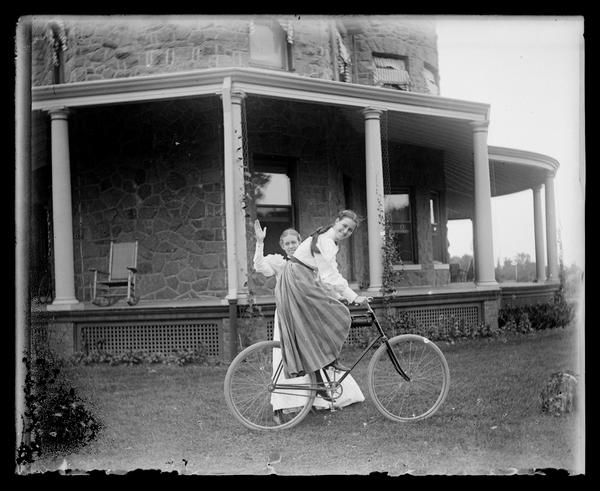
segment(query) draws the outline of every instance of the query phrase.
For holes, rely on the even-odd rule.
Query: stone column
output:
[[[366,194],[368,231],[368,247],[370,282],[368,290],[373,292],[381,290],[382,285],[383,259],[383,238],[385,233],[384,222],[385,218],[384,209],[384,188],[382,162],[380,117],[383,110],[371,107],[362,110],[365,120]]]
[[[559,281],[558,266],[557,239],[556,224],[556,211],[555,204],[554,181],[554,175],[547,175],[545,185],[546,226],[547,261],[548,265],[548,272],[547,279],[550,281]]]
[[[538,283],[544,282],[546,277],[545,270],[544,240],[543,231],[543,218],[541,192],[542,192],[542,186],[541,185],[532,189],[533,193],[534,228],[535,250],[536,272],[536,279]]]
[[[51,148],[53,237],[55,296],[53,303],[48,308],[64,309],[79,303],[75,296],[74,275],[72,212],[70,163],[68,125],[68,110],[62,107],[49,110],[51,121]]]
[[[237,283],[238,297],[248,295],[248,265],[246,235],[246,207],[245,190],[244,161],[244,146],[248,143],[243,140],[242,117],[242,104],[245,97],[245,93],[238,91],[232,91],[231,96],[232,109],[233,143],[233,158],[232,162],[235,186],[234,191],[235,209],[234,207],[235,219],[236,246],[237,264]]]
[[[478,285],[497,285],[494,272],[492,221],[491,206],[491,192],[489,163],[487,139],[488,131],[488,121],[483,122],[472,122],[474,151],[474,219],[473,223],[475,280]]]

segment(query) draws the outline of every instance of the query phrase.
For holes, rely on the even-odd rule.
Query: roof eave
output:
[[[488,154],[490,162],[502,162],[531,167],[536,167],[547,172],[549,175],[554,176],[559,168],[559,162],[555,159],[546,155],[534,152],[510,148],[494,146],[488,146]]]
[[[474,121],[488,121],[490,106],[486,104],[412,92],[300,76],[286,72],[253,68],[214,68],[181,72],[43,86],[32,88],[32,110],[46,110],[59,106],[71,107],[208,95],[221,93],[224,78],[230,77],[233,90],[241,90],[253,94],[347,106],[363,107],[374,106],[384,110],[416,113]]]

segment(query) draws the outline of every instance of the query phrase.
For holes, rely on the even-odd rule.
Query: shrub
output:
[[[181,366],[191,364],[206,364],[208,359],[204,345],[198,347],[193,349],[178,349],[166,354],[161,352],[147,352],[142,350],[134,351],[128,351],[118,354],[113,353],[103,350],[94,350],[87,353],[79,352],[72,355],[69,360],[71,363],[76,365],[81,364],[85,365],[98,364],[121,365],[154,364],[176,364]]]
[[[62,372],[63,362],[49,352],[39,352],[32,357],[23,359],[27,370],[25,381],[25,423],[24,432],[30,434],[31,443],[21,442],[17,452],[17,461],[18,465],[33,462],[35,456],[47,451],[57,449],[71,449],[79,447],[93,440],[102,427],[101,423],[87,408],[85,402],[63,376]]]
[[[576,409],[577,399],[577,387],[578,381],[576,375],[570,371],[554,372],[548,380],[539,397],[542,413],[547,413],[556,416],[561,416]]]
[[[573,319],[574,310],[572,305],[567,302],[561,292],[557,292],[550,302],[519,306],[517,305],[508,305],[501,308],[499,312],[498,322],[501,329],[507,331],[526,332],[567,326]]]
[[[444,341],[451,342],[457,339],[473,338],[494,336],[496,333],[489,324],[481,323],[475,324],[467,322],[464,318],[460,318],[450,315],[441,314],[435,323],[422,323],[406,312],[401,312],[391,321],[391,335],[406,334],[412,333],[423,336],[433,341]]]

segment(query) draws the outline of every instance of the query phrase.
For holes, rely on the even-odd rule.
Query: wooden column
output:
[[[546,178],[545,187],[546,226],[546,236],[547,254],[548,270],[547,281],[559,281],[557,243],[556,220],[555,194],[554,191],[554,176],[549,174]]]
[[[368,223],[368,248],[370,281],[368,290],[373,292],[381,289],[382,285],[383,263],[383,250],[385,229],[384,224],[385,217],[384,210],[384,188],[382,162],[381,136],[380,117],[382,113],[381,109],[369,107],[362,110],[365,120],[365,146],[367,219]]]
[[[535,250],[536,272],[536,278],[537,282],[541,283],[545,281],[546,277],[544,246],[543,219],[542,200],[541,196],[542,190],[542,186],[538,186],[532,189],[533,193],[534,228]]]
[[[49,110],[51,121],[51,149],[52,183],[52,205],[54,253],[55,298],[49,309],[55,308],[63,309],[79,303],[75,295],[73,243],[72,209],[68,123],[68,111],[66,107]]]
[[[487,139],[488,131],[488,121],[471,123],[473,131],[474,177],[474,252],[475,280],[478,285],[497,285],[494,272],[492,223],[490,174]]]

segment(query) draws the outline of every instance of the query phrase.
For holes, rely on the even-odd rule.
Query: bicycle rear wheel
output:
[[[279,341],[261,341],[250,346],[238,354],[231,363],[227,371],[224,383],[225,398],[228,407],[237,420],[248,428],[258,430],[269,430],[290,428],[301,422],[310,410],[317,391],[313,388],[277,388],[274,384],[288,383],[283,377],[283,372],[276,381],[272,379],[277,366],[274,366],[273,356],[275,351],[276,357],[275,364],[279,365],[279,355],[280,345]],[[272,404],[273,394],[292,395],[297,406],[276,411]],[[315,374],[308,374],[308,385],[315,387]]]
[[[433,415],[443,403],[449,390],[450,376],[447,362],[441,350],[432,342],[421,336],[408,334],[393,337],[389,341],[389,345],[410,381],[406,381],[395,369],[385,343],[379,347],[370,361],[368,369],[368,387],[371,398],[378,409],[383,415],[394,421],[406,422],[421,420]]]

